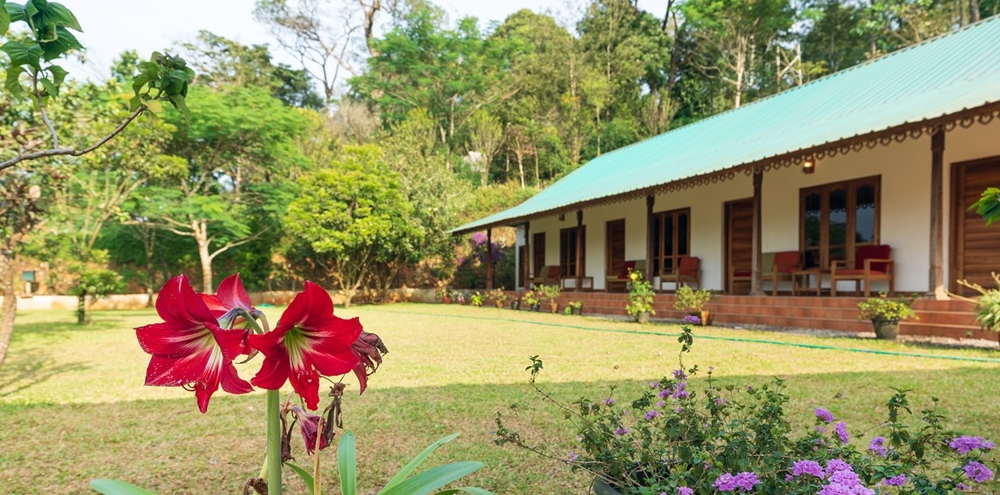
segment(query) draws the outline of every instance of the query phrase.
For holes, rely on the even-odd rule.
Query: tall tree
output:
[[[483,109],[473,114],[469,124],[469,152],[477,154],[476,163],[481,180],[481,186],[487,186],[492,163],[503,142],[503,128],[501,122]]]

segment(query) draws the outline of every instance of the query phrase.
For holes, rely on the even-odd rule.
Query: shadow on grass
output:
[[[8,397],[67,373],[80,372],[89,368],[82,362],[71,362],[58,364],[45,349],[38,347],[24,350],[18,349],[16,353],[9,354],[3,366],[0,370],[0,398]]]
[[[105,404],[51,405],[0,405],[0,485],[11,494],[85,493],[89,478],[116,477],[158,492],[176,494],[239,493],[245,480],[259,470],[264,448],[263,394],[230,396],[218,392],[205,415],[198,414],[194,399],[127,401]],[[509,385],[463,384],[434,387],[386,387],[392,376],[388,364],[371,380],[369,389],[361,398],[351,391],[344,398],[344,423],[358,438],[359,486],[369,490],[384,483],[404,464],[430,442],[450,433],[461,432],[459,439],[435,453],[431,466],[462,460],[484,461],[487,468],[462,481],[466,485],[481,486],[499,494],[534,493],[557,494],[586,494],[590,478],[584,473],[573,473],[562,464],[514,448],[494,446],[495,414],[503,410],[508,428],[517,429],[529,443],[546,446],[558,458],[576,447],[575,432],[560,409],[540,398],[527,383]],[[915,412],[931,404],[931,396],[940,397],[947,426],[992,439],[1000,438],[1000,418],[993,381],[995,369],[968,366],[940,373],[884,371],[794,375],[786,383],[791,400],[787,406],[788,416],[803,434],[814,423],[813,408],[826,407],[846,423],[857,444],[864,445],[878,430],[867,430],[885,418],[885,403],[892,393],[890,387],[912,388],[911,403]],[[608,396],[612,386],[621,406],[626,404],[648,385],[646,380],[548,383],[544,371],[538,383],[556,399],[567,404],[582,397],[598,400]],[[336,483],[335,453],[324,453],[324,482],[333,494]],[[727,378],[721,383],[760,386],[771,381],[758,375]],[[298,434],[292,444],[299,463],[312,463],[302,452]],[[289,493],[303,492],[297,481],[290,480]],[[706,380],[694,379],[691,389],[700,391]]]

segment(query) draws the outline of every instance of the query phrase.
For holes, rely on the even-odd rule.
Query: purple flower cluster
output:
[[[798,477],[804,475],[810,475],[820,479],[824,479],[825,475],[823,468],[818,462],[810,460],[801,460],[795,462],[792,467],[792,477]]]
[[[964,436],[960,436],[951,440],[948,445],[960,454],[964,455],[973,450],[990,450],[995,448],[995,444],[980,437]]]
[[[677,495],[692,495],[694,494],[694,490],[692,488],[686,487],[678,487],[676,491],[677,491]],[[666,495],[665,492],[664,494],[660,494],[662,495]]]
[[[735,476],[727,473],[720,475],[713,484],[720,491],[734,491],[748,492],[753,490],[755,485],[759,484],[760,481],[755,473],[751,472],[739,472]]]
[[[850,438],[846,428],[846,424],[843,422],[837,422],[834,429],[837,436],[844,445],[848,443]]]
[[[826,471],[828,478],[828,482],[822,489],[817,492],[817,495],[875,495],[875,491],[864,486],[861,482],[857,474],[853,472],[853,468],[849,464],[842,460],[838,459],[828,461]]]
[[[615,400],[615,399],[610,397],[605,399],[604,400],[603,402],[605,406],[610,406],[614,405],[616,401]]]
[[[568,455],[567,461],[571,463],[578,461],[579,457],[575,452],[570,451]]]
[[[668,397],[675,399],[685,399],[689,396],[689,392],[686,389],[687,385],[685,381],[679,381],[673,386],[663,390],[659,394],[660,399]]]
[[[831,412],[824,408],[817,408],[815,411],[816,418],[827,423],[833,422],[834,418]]]
[[[887,451],[885,447],[886,438],[878,436],[871,440],[870,445],[869,443],[868,451],[874,454],[878,455],[882,457],[886,457]]]
[[[616,436],[621,436],[625,435],[629,433],[629,431],[626,427],[622,426],[617,426],[614,432]]]
[[[660,416],[659,412],[655,410],[649,410],[645,415],[645,419],[647,420],[651,420],[656,417]]]
[[[672,373],[675,379],[680,380],[686,380],[687,376],[683,369],[677,369],[672,371]]]
[[[976,461],[970,461],[963,469],[966,475],[969,479],[978,483],[982,483],[991,480],[993,477],[993,472],[986,466]]]
[[[900,475],[889,478],[883,480],[883,484],[887,486],[896,486],[901,487],[906,484],[907,478],[904,474],[900,474]]]
[[[691,315],[689,315],[684,317],[683,321],[688,324],[694,325],[698,325],[702,322],[699,316]]]

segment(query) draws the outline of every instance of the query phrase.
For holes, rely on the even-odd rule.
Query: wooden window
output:
[[[560,230],[560,275],[563,277],[571,277],[579,275],[583,276],[583,253],[584,247],[578,234],[584,233],[583,238],[585,240],[585,227],[579,230],[576,226]]]
[[[800,189],[800,249],[803,253],[806,267],[828,269],[832,261],[845,261],[853,263],[857,246],[879,245],[880,192],[880,176],[876,176]]]
[[[690,208],[681,209],[653,214],[650,237],[653,242],[652,251],[653,258],[652,274],[657,275],[664,275],[672,273],[679,263],[679,257],[690,255]]]
[[[537,277],[541,275],[542,267],[545,266],[545,254],[546,250],[545,243],[545,232],[533,234],[532,242],[533,260],[532,266],[533,270],[533,276]]]

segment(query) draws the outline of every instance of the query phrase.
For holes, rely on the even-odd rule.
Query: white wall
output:
[[[881,176],[880,242],[892,246],[896,269],[896,290],[903,292],[925,292],[929,290],[929,260],[931,164],[930,136],[926,136],[819,160],[813,174],[803,174],[798,166],[765,172],[763,180],[762,217],[762,252],[799,250],[799,191],[803,188],[871,176]],[[708,289],[725,289],[724,202],[752,197],[752,178],[741,173],[731,180],[655,196],[653,212],[660,212],[683,208],[691,208],[691,254],[701,259],[703,285]],[[644,197],[633,200],[584,209],[583,223],[586,227],[586,276],[593,276],[596,290],[604,289],[606,222],[624,218],[626,223],[626,260],[646,259],[646,210]],[[952,163],[1000,155],[1000,121],[986,125],[975,125],[969,129],[956,128],[946,135],[944,187],[945,280],[948,280],[948,251],[950,231],[950,176]],[[559,229],[577,226],[575,211],[566,213],[563,221],[554,216],[532,220],[530,234],[546,232],[546,264],[557,264],[559,259]],[[853,290],[853,281],[840,286],[837,290]],[[518,232],[518,245],[522,245],[524,236],[522,227]]]

